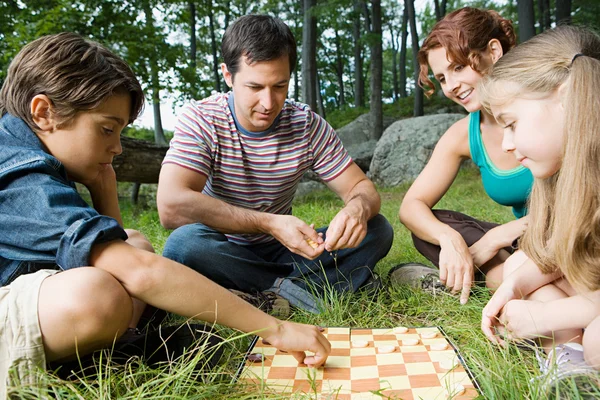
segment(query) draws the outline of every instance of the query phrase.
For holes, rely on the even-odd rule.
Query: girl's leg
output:
[[[98,268],[84,267],[61,272],[45,279],[40,287],[38,305],[38,316],[47,362],[71,359],[100,348],[110,346],[126,331],[132,318],[133,310],[132,299],[122,285],[110,274]]]
[[[597,339],[600,337],[600,316],[598,316],[586,327],[583,339],[584,355],[587,364],[596,369],[596,370],[600,370],[600,340]]]

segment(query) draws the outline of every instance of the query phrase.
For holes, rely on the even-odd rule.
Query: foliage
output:
[[[133,125],[129,125],[123,129],[122,135],[138,139],[154,142],[154,130],[152,129],[137,126]],[[165,136],[168,141],[173,137],[173,131],[165,131]]]

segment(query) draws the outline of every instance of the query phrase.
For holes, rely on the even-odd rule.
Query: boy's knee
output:
[[[128,238],[127,243],[137,248],[145,250],[151,252],[155,252],[153,247],[149,240],[140,232],[136,230],[130,229],[125,229],[126,234],[127,232]]]
[[[72,321],[76,321],[76,332],[83,337],[95,336],[99,339],[113,340],[116,332],[124,333],[127,328],[132,317],[133,305],[131,297],[121,284],[110,274],[96,268],[88,268],[84,275],[77,277],[77,284],[63,300],[64,308],[63,312],[67,313]]]

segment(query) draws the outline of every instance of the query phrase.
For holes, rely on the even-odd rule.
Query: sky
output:
[[[166,130],[173,131],[177,120],[177,114],[181,106],[177,107],[174,112],[173,108],[173,104],[172,100],[167,98],[161,102],[161,116],[163,127]],[[142,115],[134,122],[134,126],[150,128],[154,128],[153,109],[152,104],[147,101]],[[429,0],[415,0],[415,7],[417,12],[420,12],[425,6]]]

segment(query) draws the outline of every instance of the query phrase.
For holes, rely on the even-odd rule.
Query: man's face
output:
[[[226,65],[222,64],[223,75],[228,86],[233,89],[235,112],[239,124],[249,132],[261,132],[266,130],[271,126],[283,107],[287,95],[290,78],[290,68],[288,56],[284,54],[281,58],[272,60],[255,62],[249,65],[245,56],[241,58],[238,71],[234,76],[228,71]]]

